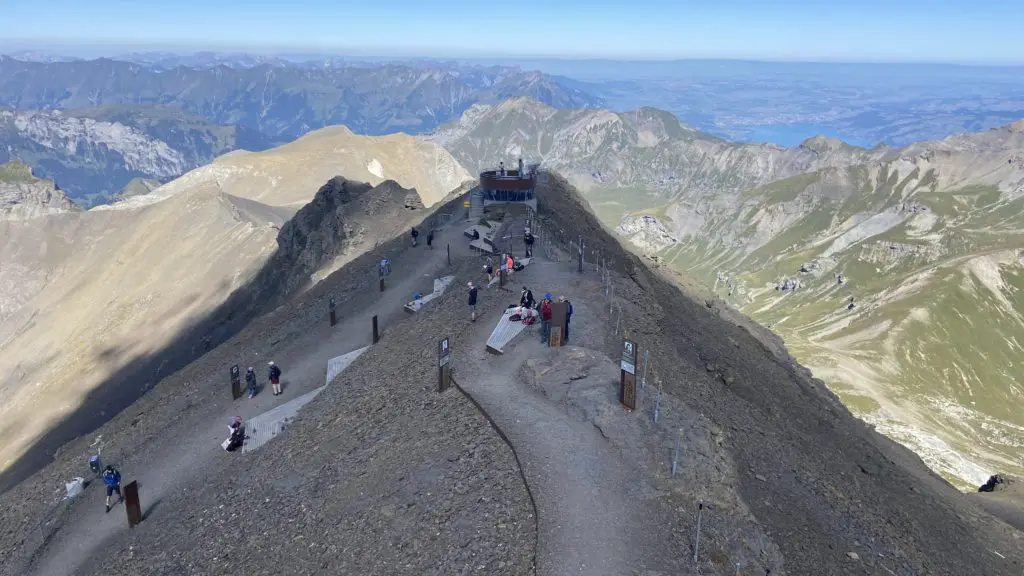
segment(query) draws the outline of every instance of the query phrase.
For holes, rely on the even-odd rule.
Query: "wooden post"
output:
[[[622,352],[620,366],[620,402],[626,408],[631,411],[635,409],[636,391],[636,375],[637,353],[636,343],[628,339],[623,339]]]
[[[232,396],[234,400],[241,398],[242,394],[242,390],[240,382],[239,365],[235,364],[230,369],[230,373]]]
[[[451,353],[449,343],[449,338],[446,337],[439,342],[438,347],[438,392],[444,392],[450,385],[450,361]]]
[[[372,319],[372,341],[375,345],[379,341],[378,322],[378,316],[374,315]]]
[[[334,297],[330,297],[329,302],[330,324],[332,327],[336,325],[336,316],[335,307],[336,303]]]
[[[450,248],[450,243],[448,243],[447,246],[447,259],[449,267],[451,265]]]
[[[559,347],[563,345],[565,338],[566,324],[568,304],[565,302],[552,302],[551,306],[552,308],[551,335],[549,343],[551,347]],[[555,337],[556,330],[558,335],[557,341]]]
[[[123,488],[124,501],[128,520],[129,527],[133,528],[142,521],[142,515],[137,481],[133,481]]]

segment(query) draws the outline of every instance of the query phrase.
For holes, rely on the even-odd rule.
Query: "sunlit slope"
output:
[[[234,290],[248,283],[278,247],[279,229],[333,177],[339,175],[377,185],[389,179],[416,190],[424,204],[431,205],[464,182],[467,173],[442,149],[403,135],[374,138],[356,136],[342,127],[315,132],[280,148],[258,153],[234,152],[146,194],[87,212],[46,216],[23,221],[0,222],[0,233],[17,250],[0,250],[0,267],[32,280],[31,288],[0,295],[4,310],[0,323],[0,429],[5,441],[0,448],[0,466],[6,467],[59,419],[75,411],[91,391],[136,358],[161,350],[183,330],[218,306]],[[363,241],[371,245],[394,228],[368,209],[343,222],[354,240],[345,250],[358,251]],[[197,355],[205,349],[202,341],[195,341]]]
[[[707,197],[705,210],[672,205],[659,210],[670,228],[687,232],[678,244],[662,251],[660,257],[716,286],[718,294],[782,335],[795,355],[838,391],[849,406],[891,436],[911,446],[934,468],[964,487],[981,483],[992,471],[1021,471],[1024,452],[1024,389],[1017,374],[1024,361],[1024,301],[1018,293],[1024,279],[1024,200],[1014,186],[1015,168],[1003,158],[1003,173],[993,170],[998,157],[973,174],[961,171],[959,179],[943,175],[944,165],[927,169],[896,163],[821,170],[747,191],[730,209]],[[995,184],[942,188],[943,180],[955,185],[966,180],[1002,182],[1002,190]]]

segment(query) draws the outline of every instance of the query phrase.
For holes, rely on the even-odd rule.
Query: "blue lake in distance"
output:
[[[867,148],[873,147],[876,143],[846,136],[827,126],[818,124],[798,124],[775,124],[752,126],[746,131],[745,142],[756,143],[770,143],[786,147],[797,146],[806,139],[816,136],[823,136],[835,138],[852,145]]]

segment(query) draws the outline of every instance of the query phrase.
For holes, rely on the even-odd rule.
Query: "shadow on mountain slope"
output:
[[[427,211],[414,190],[405,189],[392,181],[386,181],[375,187],[338,176],[322,186],[312,201],[288,219],[284,212],[242,199],[235,203],[243,216],[283,222],[278,235],[278,248],[248,283],[231,293],[225,301],[203,317],[196,320],[163,349],[134,359],[89,393],[76,410],[56,424],[0,475],[0,493],[6,492],[47,465],[65,444],[100,427],[138,399],[163,378],[194,362],[208,351],[231,338],[256,318],[271,311],[312,284],[312,275],[324,267],[356,255],[354,267],[367,270],[360,284],[364,288],[377,284],[375,256],[367,253],[375,248],[399,246],[409,226],[433,214],[451,213],[460,201],[450,199]],[[101,354],[110,361],[116,361],[120,351],[111,348]],[[153,329],[160,330],[161,319],[153,319]],[[224,377],[228,382],[228,368],[224,366]]]

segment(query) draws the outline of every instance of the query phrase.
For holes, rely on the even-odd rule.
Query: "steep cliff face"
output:
[[[15,161],[0,165],[0,220],[23,220],[53,214],[77,211],[81,210],[53,182],[39,179],[34,177],[29,166],[23,163]]]
[[[401,234],[417,219],[422,219],[424,207],[415,190],[405,189],[393,181],[386,181],[376,186],[352,181],[338,175],[321,187],[312,201],[297,212],[281,229],[277,239],[278,250],[268,265],[266,277],[282,297],[289,295],[296,289],[332,272],[369,246]]]

